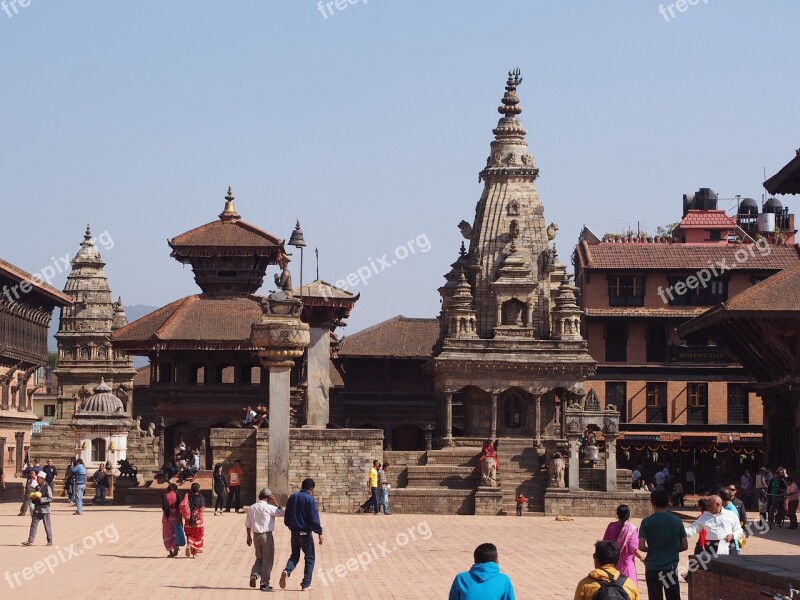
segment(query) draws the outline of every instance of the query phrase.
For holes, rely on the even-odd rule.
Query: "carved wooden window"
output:
[[[626,422],[627,394],[627,386],[626,382],[606,382],[605,387],[605,402],[607,407],[610,404],[614,405],[620,413],[620,422],[622,423]]]
[[[648,423],[666,423],[667,409],[667,386],[666,382],[650,383],[646,383],[646,415]]]
[[[707,423],[708,417],[708,383],[687,383],[687,396],[688,408],[687,419],[688,423],[701,424]]]
[[[728,398],[728,423],[747,424],[749,421],[749,396],[746,385],[735,383],[728,383],[728,388],[727,392]]]
[[[645,293],[645,276],[617,275],[609,275],[608,279],[609,291],[609,306],[643,306]]]

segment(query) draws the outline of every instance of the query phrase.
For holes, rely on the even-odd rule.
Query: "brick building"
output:
[[[781,205],[768,201],[761,210],[774,210],[770,219],[762,217],[754,200],[742,200],[735,218],[716,208],[716,195],[707,188],[684,198],[684,216],[671,237],[639,238],[606,235],[602,240],[584,228],[575,252],[576,283],[581,288],[581,308],[585,311],[584,330],[591,355],[599,362],[591,384],[606,404],[613,404],[621,411],[621,435],[618,442],[619,467],[645,466],[646,477],[663,463],[680,472],[685,491],[710,489],[720,481],[762,464],[762,400],[752,391],[753,378],[702,330],[681,338],[675,329],[681,324],[800,260],[794,242],[793,219]]]

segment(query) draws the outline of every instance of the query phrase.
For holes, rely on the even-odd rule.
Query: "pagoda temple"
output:
[[[554,223],[546,225],[543,207],[534,184],[539,174],[528,148],[525,129],[518,117],[522,111],[516,91],[522,80],[518,69],[509,73],[489,156],[479,178],[485,185],[471,224],[464,220],[458,225],[468,245],[463,244],[441,289],[440,335],[433,354],[433,377],[438,400],[441,440],[444,446],[455,445],[457,438],[515,437],[532,439],[535,446],[543,449],[545,441],[563,439],[561,408],[567,400],[581,402],[583,380],[594,371],[595,364],[580,333],[581,312],[564,265],[559,261],[553,240],[559,227]]]
[[[164,451],[169,452],[182,441],[193,449],[208,443],[209,429],[241,420],[243,407],[260,405],[268,395],[267,382],[250,339],[251,325],[261,317],[260,297],[254,295],[262,284],[267,268],[276,264],[283,253],[283,240],[244,221],[236,210],[232,191],[229,187],[224,209],[218,219],[177,236],[169,241],[171,256],[181,263],[190,265],[201,292],[175,301],[116,331],[112,339],[116,349],[147,357],[150,362],[149,405],[136,409],[164,420]]]

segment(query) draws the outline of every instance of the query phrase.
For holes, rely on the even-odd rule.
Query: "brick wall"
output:
[[[688,576],[689,600],[723,599],[728,600],[751,600],[762,597],[760,591],[779,591],[786,594],[789,582],[796,588],[800,588],[800,573],[797,558],[788,556],[776,557],[750,557],[745,555],[737,557],[720,557],[709,562],[706,569],[697,569]]]
[[[549,516],[566,515],[574,517],[604,517],[614,521],[616,517],[616,509],[621,504],[629,505],[631,512],[631,518],[641,519],[652,512],[649,493],[643,492],[624,491],[610,492],[591,492],[583,490],[571,494],[568,489],[555,491],[549,490],[545,493],[545,515]]]
[[[728,423],[728,382],[714,381],[708,381],[708,425],[724,425]],[[667,418],[669,423],[686,424],[687,420],[687,381],[667,381]],[[627,402],[627,423],[646,423],[646,385],[648,381],[642,380],[626,380]],[[761,425],[763,421],[763,406],[760,396],[754,393],[749,394],[749,425]],[[586,388],[594,388],[597,392],[603,407],[605,402],[605,379],[593,379],[586,382]],[[664,378],[654,375],[649,381],[654,382],[664,381]],[[697,379],[693,381],[702,381],[702,379]]]
[[[366,487],[368,471],[374,459],[383,460],[383,434],[381,430],[335,430],[291,429],[290,434],[290,454],[289,479],[290,491],[298,490],[303,479],[310,477],[316,481],[315,495],[320,510],[331,512],[353,512],[367,497]],[[241,461],[243,469],[242,500],[246,505],[255,501],[258,488],[268,486],[268,429],[253,430],[239,429],[211,429],[211,450],[214,463],[223,463],[225,470],[237,459]]]

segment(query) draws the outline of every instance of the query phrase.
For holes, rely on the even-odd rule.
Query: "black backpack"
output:
[[[594,600],[630,600],[628,593],[623,587],[628,578],[622,575],[615,579],[612,574],[607,571],[602,569],[608,576],[610,580],[609,582],[599,580],[600,588],[592,599]]]

